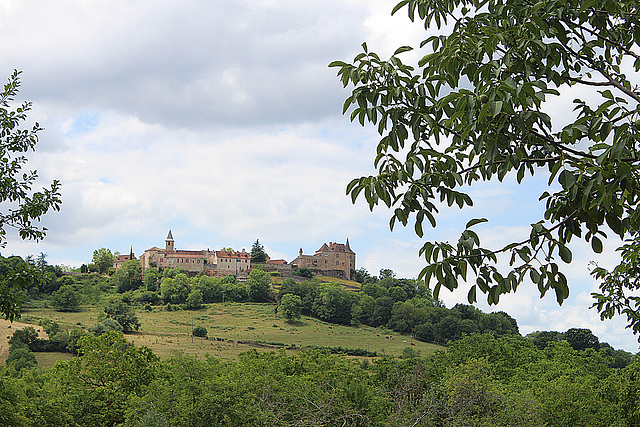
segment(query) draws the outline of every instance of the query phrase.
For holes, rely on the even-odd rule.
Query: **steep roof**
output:
[[[171,230],[169,230],[167,237],[165,240],[169,241],[173,241],[175,239],[173,239]]]
[[[329,242],[328,246],[325,242],[321,248],[316,251],[316,253],[327,252],[341,252],[355,254],[349,246],[348,240],[347,238],[347,243],[343,244],[334,242]]]

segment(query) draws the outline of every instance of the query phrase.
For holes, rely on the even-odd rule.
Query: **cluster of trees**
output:
[[[315,279],[299,282],[289,279],[284,280],[279,290],[278,296],[279,304],[277,310],[290,320],[296,320],[301,314],[317,317],[328,322],[342,324],[362,324],[375,327],[382,326],[401,334],[410,334],[423,341],[445,344],[450,340],[456,340],[466,334],[477,333],[492,333],[497,335],[518,334],[518,326],[516,320],[504,312],[500,312],[487,314],[471,306],[459,304],[451,309],[445,308],[441,302],[433,298],[430,291],[423,283],[410,279],[397,279],[392,270],[383,269],[378,277],[369,275],[363,268],[357,272],[359,278],[363,279],[362,291],[358,293],[344,289],[340,286],[328,286]]]
[[[540,349],[544,349],[550,344],[556,342],[565,341],[575,350],[584,350],[589,349],[598,350],[607,356],[613,358],[613,367],[623,367],[629,364],[633,358],[632,354],[621,349],[616,350],[609,344],[605,342],[600,342],[598,337],[593,334],[591,330],[583,328],[571,328],[564,332],[552,331],[537,331],[527,335],[527,338],[531,339],[533,344]]]
[[[36,366],[37,362],[33,352],[62,352],[77,354],[78,342],[83,336],[90,334],[97,336],[110,332],[124,333],[140,329],[140,323],[134,308],[120,300],[115,300],[108,303],[104,308],[104,312],[99,316],[96,324],[87,331],[78,327],[68,328],[63,328],[56,322],[46,319],[40,321],[40,325],[49,338],[39,338],[40,330],[36,331],[34,327],[29,326],[15,331],[9,340],[10,347],[6,364],[11,375],[20,377],[23,369]]]
[[[180,356],[160,361],[149,349],[130,346],[121,333],[109,332],[97,337],[88,334],[78,341],[78,358],[59,363],[50,371],[25,370],[23,377],[5,377],[0,393],[0,424],[10,426],[32,425],[51,426],[91,425],[96,426],[170,426],[243,425],[268,426],[306,425],[366,426],[419,425],[565,426],[572,425],[609,426],[639,425],[640,362],[635,361],[624,368],[613,368],[609,357],[595,349],[575,350],[565,341],[553,342],[541,350],[528,339],[515,335],[499,337],[475,334],[452,343],[447,350],[428,357],[386,358],[360,361],[313,350],[290,355],[284,351],[267,353],[247,352],[234,361]]]
[[[253,270],[245,283],[238,281],[235,276],[213,278],[201,274],[195,277],[189,277],[183,268],[160,270],[156,268],[147,269],[143,278],[140,262],[136,260],[127,261],[116,272],[112,267],[106,270],[107,274],[95,273],[64,275],[61,268],[47,265],[40,271],[35,271],[37,279],[21,286],[3,288],[4,291],[13,293],[12,299],[23,301],[30,298],[37,299],[47,299],[54,308],[60,311],[79,311],[81,304],[98,304],[110,295],[116,295],[127,304],[170,304],[173,308],[196,309],[201,308],[203,303],[209,303],[226,301],[247,302],[266,302],[275,300],[271,287],[271,275],[259,268]],[[0,256],[0,273],[7,277],[16,272],[36,268],[19,257],[4,258]],[[103,249],[93,252],[95,254],[108,252]]]
[[[235,276],[228,276],[221,278],[214,278],[201,274],[190,278],[179,269],[164,270],[159,278],[159,294],[162,302],[173,305],[178,304],[188,309],[199,308],[202,303],[209,303],[229,301],[242,302],[268,302],[274,300],[271,284],[271,275],[260,268],[254,268],[249,274],[245,283],[238,281]],[[153,285],[147,285],[147,291],[153,290]],[[144,277],[147,278],[148,271]]]
[[[33,353],[38,352],[65,352],[73,354],[77,354],[77,342],[86,332],[77,327],[69,329],[61,328],[58,323],[48,320],[40,322],[41,327],[47,335],[49,339],[39,338],[39,329],[37,332],[34,327],[27,327],[15,331],[9,340],[9,353],[6,363],[9,374],[16,377],[21,377],[23,369],[34,367],[38,364]]]

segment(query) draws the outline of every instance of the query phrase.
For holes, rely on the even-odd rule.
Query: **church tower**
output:
[[[169,251],[174,251],[174,240],[172,236],[171,230],[169,230],[169,232],[165,241],[166,243],[166,250]]]

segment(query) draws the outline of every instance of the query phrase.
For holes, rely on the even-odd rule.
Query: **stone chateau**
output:
[[[244,249],[237,251],[188,250],[176,249],[171,229],[165,240],[165,249],[153,247],[145,251],[140,260],[143,272],[150,267],[156,267],[161,269],[182,267],[191,274],[202,272],[210,276],[219,277],[234,275],[238,277],[246,277],[251,269],[251,254]],[[345,245],[332,242],[323,244],[313,255],[304,255],[301,248],[297,258],[290,263],[283,260],[274,260],[268,259],[265,266],[267,270],[291,273],[296,268],[305,267],[318,274],[350,279],[354,279],[355,269],[355,253],[350,248],[348,238]],[[114,267],[118,268],[124,261],[135,258],[132,251],[129,255],[121,256],[114,263]]]
[[[333,242],[323,244],[320,249],[317,250],[314,255],[303,255],[303,251],[301,247],[298,257],[290,263],[301,268],[305,267],[315,272],[320,272],[325,275],[353,280],[355,275],[355,260],[356,254],[350,247],[348,238],[345,244],[341,244]]]

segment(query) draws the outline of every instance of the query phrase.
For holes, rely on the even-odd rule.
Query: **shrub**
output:
[[[303,277],[312,278],[313,276],[313,274],[309,268],[305,267],[302,267],[297,269],[292,273],[294,274]]]
[[[207,329],[205,327],[201,326],[196,326],[193,330],[192,335],[198,337],[206,337],[208,333]]]

